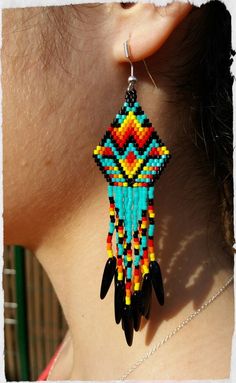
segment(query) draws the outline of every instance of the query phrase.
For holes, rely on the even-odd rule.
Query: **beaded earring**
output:
[[[160,139],[148,118],[137,101],[136,91],[134,87],[137,80],[134,76],[132,63],[130,57],[128,40],[124,44],[125,55],[131,66],[131,75],[128,79],[128,86],[125,96],[125,102],[106,132],[99,145],[95,149],[92,155],[108,183],[108,189],[110,220],[107,238],[107,249],[108,259],[105,266],[101,285],[100,298],[104,299],[114,278],[115,287],[114,292],[114,302],[115,320],[117,324],[121,321],[128,346],[132,346],[133,336],[133,330],[138,331],[140,326],[141,316],[149,319],[151,296],[153,286],[159,305],[164,305],[164,291],[160,267],[155,257],[154,248],[154,220],[155,216],[154,209],[154,183],[159,177],[170,157],[169,151]],[[115,256],[113,253],[112,240],[114,232],[116,237]]]

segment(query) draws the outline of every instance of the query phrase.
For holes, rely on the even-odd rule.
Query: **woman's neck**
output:
[[[194,170],[187,175],[188,170],[183,167],[187,160],[177,154],[156,186],[155,204],[156,216],[156,233],[155,237],[156,255],[162,269],[165,291],[165,305],[161,308],[153,298],[151,317],[147,323],[144,319],[140,332],[135,333],[133,348],[129,348],[126,344],[121,326],[117,326],[114,320],[112,287],[104,301],[100,300],[99,295],[101,278],[106,259],[106,237],[109,219],[107,194],[105,181],[98,177],[94,181],[94,192],[87,195],[87,198],[82,200],[79,207],[59,225],[47,233],[37,250],[36,255],[50,277],[63,309],[70,331],[73,347],[73,365],[70,379],[118,379],[125,369],[142,355],[159,336],[165,335],[171,330],[190,312],[201,304],[222,285],[232,271],[232,264],[223,247],[223,241],[219,225],[219,209],[214,196],[214,189]]]
[[[156,255],[162,270],[165,292],[165,306],[158,306],[153,296],[151,315],[148,322],[143,320],[141,330],[135,334],[132,348],[127,347],[121,325],[117,326],[114,319],[113,288],[102,302],[99,297],[100,285],[106,258],[106,239],[109,221],[109,206],[107,194],[107,184],[98,170],[90,154],[87,167],[94,170],[86,180],[86,186],[76,191],[76,196],[70,205],[71,210],[61,206],[61,217],[56,226],[54,220],[50,226],[50,219],[46,230],[36,251],[36,255],[49,275],[59,299],[69,326],[73,353],[73,365],[65,378],[76,379],[118,379],[128,367],[140,357],[158,339],[162,338],[193,310],[201,304],[222,285],[232,269],[232,265],[225,252],[220,227],[220,212],[216,189],[214,183],[205,169],[205,164],[201,165],[199,154],[187,140],[179,110],[186,114],[185,109],[176,104],[171,104],[171,111],[167,101],[168,94],[161,90],[151,92],[150,86],[144,84],[140,93],[143,98],[141,105],[152,95],[152,102],[146,110],[150,120],[158,122],[158,132],[170,150],[172,158],[155,187],[155,196],[156,230],[154,238]],[[142,378],[153,378],[153,369],[144,370]],[[191,340],[196,346],[200,341],[197,333],[191,333]],[[165,371],[158,364],[158,378],[165,378]],[[213,323],[212,310],[208,308],[208,323]],[[91,146],[96,141],[100,138],[91,137]],[[220,319],[220,313],[213,313]],[[171,341],[170,347],[174,346],[175,342]],[[221,312],[221,306],[215,305]],[[174,370],[172,376],[177,376]]]

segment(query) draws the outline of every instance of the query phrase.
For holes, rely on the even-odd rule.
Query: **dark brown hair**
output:
[[[225,239],[226,249],[232,255],[234,251],[233,247],[234,241],[233,218],[233,116],[232,91],[233,77],[230,70],[234,54],[231,44],[231,17],[224,4],[217,0],[213,0],[199,7],[194,7],[192,11],[188,16],[187,26],[182,24],[180,28],[186,28],[186,32],[180,45],[175,48],[172,56],[168,58],[173,62],[166,72],[162,74],[170,79],[175,89],[178,100],[182,98],[187,104],[186,115],[186,126],[184,130],[199,153],[199,157],[203,157],[202,163],[214,181],[215,187],[218,193],[220,203],[219,208],[221,212],[223,234]],[[194,125],[188,122],[194,117]]]

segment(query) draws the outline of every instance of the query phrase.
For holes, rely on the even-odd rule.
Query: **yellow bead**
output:
[[[130,305],[131,304],[131,300],[129,296],[128,298],[126,295],[125,300],[126,305]]]
[[[143,274],[149,273],[149,269],[147,265],[143,265]]]
[[[129,185],[127,184],[129,183],[125,182],[124,181],[123,186],[127,187]]]
[[[132,261],[132,257],[128,256],[127,257],[127,261]]]
[[[150,255],[150,261],[155,261],[155,255],[156,254],[152,253]]]
[[[123,273],[122,272],[118,272],[118,280],[123,280]]]
[[[140,287],[140,283],[135,283],[134,288],[135,291],[139,291]]]
[[[111,250],[107,250],[108,257],[112,258],[113,256],[113,251]]]
[[[155,216],[155,213],[149,213],[149,217],[152,218],[156,217]]]
[[[169,150],[165,150],[164,153],[164,154],[168,155],[169,154]]]
[[[162,146],[161,149],[164,151],[167,149],[166,146]]]

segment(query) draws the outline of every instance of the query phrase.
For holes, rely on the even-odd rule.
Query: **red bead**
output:
[[[118,266],[122,266],[122,258],[118,258],[117,260],[117,264]]]
[[[131,288],[131,282],[126,282],[126,286],[125,284],[126,290],[130,290]]]
[[[109,235],[107,237],[107,243],[111,243],[112,241],[112,237],[113,236]]]

